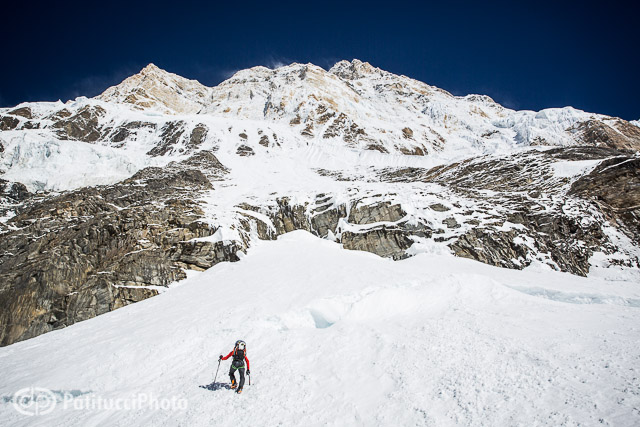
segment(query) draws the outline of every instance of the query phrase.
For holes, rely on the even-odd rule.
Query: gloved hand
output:
[[[219,360],[222,360],[223,356],[221,354],[219,357]]]
[[[250,370],[247,370],[247,375],[250,375]]]

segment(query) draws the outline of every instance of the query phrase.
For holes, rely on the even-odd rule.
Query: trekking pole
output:
[[[248,375],[249,385],[251,385],[251,379],[249,378],[251,378],[249,373]]]
[[[215,387],[215,382],[217,378],[217,374],[220,366],[221,360],[220,358],[219,361],[218,367],[216,371],[216,373],[214,378],[214,382],[213,383]]]

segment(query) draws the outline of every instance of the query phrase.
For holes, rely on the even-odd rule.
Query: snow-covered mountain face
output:
[[[533,111],[511,111],[483,95],[454,96],[444,90],[355,61],[341,61],[327,71],[312,64],[294,64],[273,70],[261,66],[242,71],[212,89],[151,65],[95,98],[53,103],[26,103],[0,110],[0,306],[0,342],[5,345],[78,322],[154,295],[185,276],[188,270],[205,270],[222,261],[237,261],[256,241],[270,239],[297,229],[340,243],[346,249],[363,250],[397,260],[420,254],[453,254],[501,267],[520,269],[538,266],[585,276],[593,273],[615,275],[622,269],[637,271],[639,261],[640,129],[636,123],[568,108]]]
[[[568,108],[534,111],[515,111],[504,108],[487,96],[475,95],[456,97],[445,91],[411,79],[386,72],[358,60],[339,62],[328,71],[311,64],[294,64],[273,70],[261,66],[241,71],[219,85],[212,88],[164,71],[151,64],[140,72],[92,99],[81,98],[65,103],[25,103],[11,109],[0,109],[3,151],[0,166],[6,179],[22,182],[31,190],[64,190],[91,185],[117,182],[145,166],[161,165],[203,149],[230,151],[248,154],[263,152],[276,146],[288,148],[311,147],[321,152],[330,152],[333,158],[365,157],[372,152],[407,155],[393,158],[392,163],[416,164],[430,166],[476,155],[508,152],[532,146],[596,145],[638,150],[640,129],[623,120]],[[370,166],[390,162],[391,155],[381,160],[364,159],[356,163],[350,158],[348,169],[360,165]],[[72,144],[65,141],[81,141],[93,144]]]

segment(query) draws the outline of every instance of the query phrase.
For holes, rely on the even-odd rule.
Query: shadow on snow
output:
[[[214,391],[222,389],[230,390],[231,389],[230,385],[231,384],[218,382],[214,382],[208,385],[201,385],[198,387],[212,391]]]

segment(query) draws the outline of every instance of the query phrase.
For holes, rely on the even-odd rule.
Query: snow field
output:
[[[11,426],[252,425],[590,425],[636,425],[640,422],[639,339],[640,290],[634,277],[618,270],[616,282],[603,277],[587,279],[534,267],[521,271],[500,269],[453,256],[421,254],[398,263],[367,253],[343,250],[339,245],[297,230],[272,241],[257,242],[238,263],[224,263],[189,278],[160,295],[58,331],[0,349],[0,368],[4,375],[0,388],[0,419]],[[51,414],[29,417],[17,413],[8,399],[18,390],[31,385],[75,394],[77,399],[99,397],[107,400],[151,392],[155,397],[187,399],[187,410],[74,410],[58,404]],[[247,341],[253,381],[242,396],[212,385],[219,354],[228,354],[237,338]],[[221,363],[217,383],[228,383],[229,360]]]

